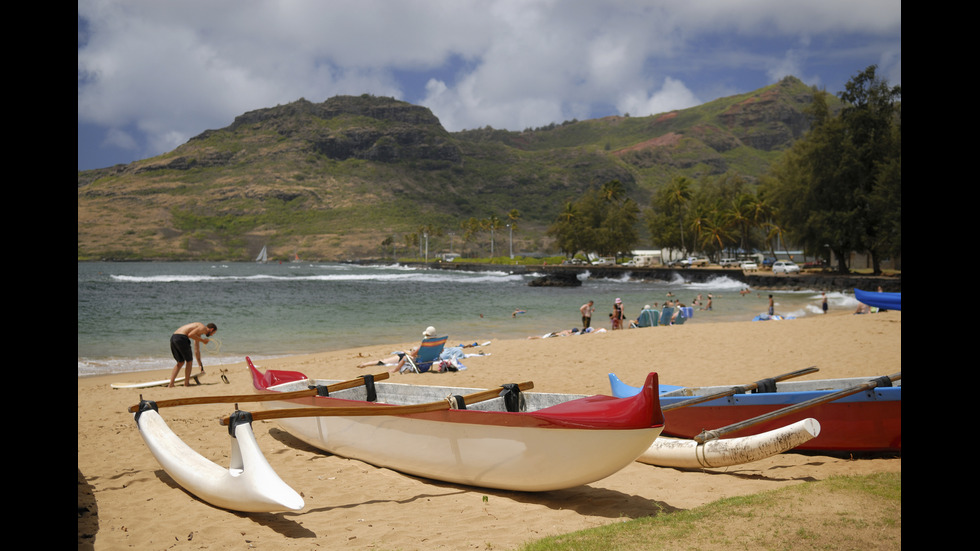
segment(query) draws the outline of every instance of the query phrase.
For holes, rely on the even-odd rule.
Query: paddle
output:
[[[878,378],[823,396],[815,398],[796,404],[734,424],[714,430],[705,430],[693,439],[700,444],[710,440],[718,439],[724,435],[742,430],[760,423],[769,421],[812,407],[877,387],[882,379]],[[901,378],[901,372],[886,377],[893,382]]]
[[[163,407],[204,404],[249,402],[270,401],[318,395],[318,390],[314,388],[300,391],[278,393],[218,396],[189,397],[164,400],[155,402],[158,408]],[[365,385],[365,376],[333,384],[327,386],[327,393]],[[373,375],[375,381],[387,379],[391,375],[387,372]],[[128,408],[129,413],[135,413],[141,408],[138,404]]]
[[[499,387],[458,397],[450,396],[440,401],[401,406],[395,405],[375,404],[363,406],[337,406],[292,408],[255,412],[251,413],[252,420],[262,420],[301,417],[330,416],[372,416],[403,415],[453,409],[458,401],[457,398],[461,398],[464,404],[471,404],[499,397],[505,387]],[[533,382],[528,381],[516,385],[519,390],[524,391],[533,388]],[[220,425],[228,425],[232,417],[228,416],[220,420]]]
[[[665,412],[684,407],[690,406],[747,391],[757,389],[762,381],[769,381],[763,380],[739,386],[735,386],[729,389],[705,396],[696,397],[671,404],[661,407],[662,411]],[[810,367],[777,376],[770,379],[773,383],[820,371],[817,367]]]

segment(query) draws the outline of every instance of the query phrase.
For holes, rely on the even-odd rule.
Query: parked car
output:
[[[719,265],[723,268],[733,267],[737,267],[741,264],[739,260],[735,258],[725,258],[720,261]]]
[[[694,266],[707,266],[710,262],[704,258],[692,257],[688,257],[671,263],[671,266],[678,267],[686,268]]]
[[[791,261],[777,261],[773,263],[772,270],[773,273],[782,273],[787,274],[791,273],[800,272],[800,267]]]
[[[752,261],[741,261],[741,269],[748,271],[754,271],[758,270],[758,266],[756,262]]]

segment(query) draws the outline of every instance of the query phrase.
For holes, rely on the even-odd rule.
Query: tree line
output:
[[[867,252],[872,260],[874,274],[880,273],[881,259],[901,256],[901,87],[891,86],[876,74],[876,66],[871,66],[852,78],[839,94],[843,107],[832,114],[826,92],[817,91],[808,113],[812,127],[773,166],[757,186],[732,173],[696,181],[680,175],[655,192],[646,210],[626,195],[621,182],[613,180],[589,190],[576,200],[567,203],[547,231],[565,256],[587,251],[607,257],[630,253],[639,243],[638,224],[645,223],[654,247],[679,250],[686,254],[700,252],[717,259],[723,252],[766,250],[773,255],[789,243],[802,247],[810,255],[830,261],[833,251],[839,273],[849,272],[847,262],[851,251]]]
[[[439,237],[444,242],[448,235],[450,252],[466,253],[468,248],[471,253],[479,244],[481,236],[489,235],[488,251],[491,257],[500,256],[498,241],[500,231],[515,231],[522,214],[518,209],[511,209],[503,217],[493,214],[485,218],[472,217],[461,220],[454,226],[433,223],[421,224],[412,232],[403,234],[404,247],[409,250],[418,249],[418,257],[423,257],[426,253],[424,249],[427,239]],[[390,252],[394,257],[395,237],[389,236],[381,242],[379,247],[383,257]],[[445,248],[441,244],[439,249]]]

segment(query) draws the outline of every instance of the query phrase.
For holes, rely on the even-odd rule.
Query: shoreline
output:
[[[857,459],[788,453],[741,466],[693,471],[655,467],[635,462],[608,478],[583,486],[555,492],[531,493],[489,490],[422,479],[314,450],[266,420],[252,426],[265,457],[284,481],[303,495],[307,505],[298,513],[242,514],[211,507],[177,486],[147,450],[127,408],[140,400],[253,393],[250,377],[243,362],[226,366],[229,384],[222,383],[217,366],[208,368],[200,386],[114,390],[110,382],[148,380],[169,370],[85,377],[77,379],[79,502],[88,504],[79,517],[79,542],[94,550],[133,547],[184,549],[250,547],[300,550],[313,545],[354,549],[513,549],[528,541],[591,527],[691,508],[727,497],[739,496],[841,475],[901,472],[901,456]],[[533,380],[535,392],[609,394],[608,372],[628,382],[641,381],[647,372],[658,371],[661,383],[682,385],[743,384],[812,365],[821,369],[805,379],[884,375],[901,371],[901,311],[857,316],[842,312],[784,322],[696,324],[545,339],[496,340],[482,350],[490,355],[463,360],[467,369],[454,373],[393,375],[391,382],[486,388],[504,383]],[[356,364],[386,356],[393,348],[417,345],[408,341],[262,360],[259,369],[297,370],[311,377],[347,380],[385,368],[357,368]],[[228,466],[229,435],[216,421],[234,408],[226,404],[167,408],[161,411],[171,428],[197,452],[222,466]],[[730,530],[760,530],[768,527],[733,524]]]

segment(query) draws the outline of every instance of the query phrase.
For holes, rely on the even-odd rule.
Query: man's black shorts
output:
[[[191,342],[188,336],[186,335],[176,333],[172,335],[170,342],[171,349],[174,359],[178,362],[187,362],[189,363],[193,361]]]

